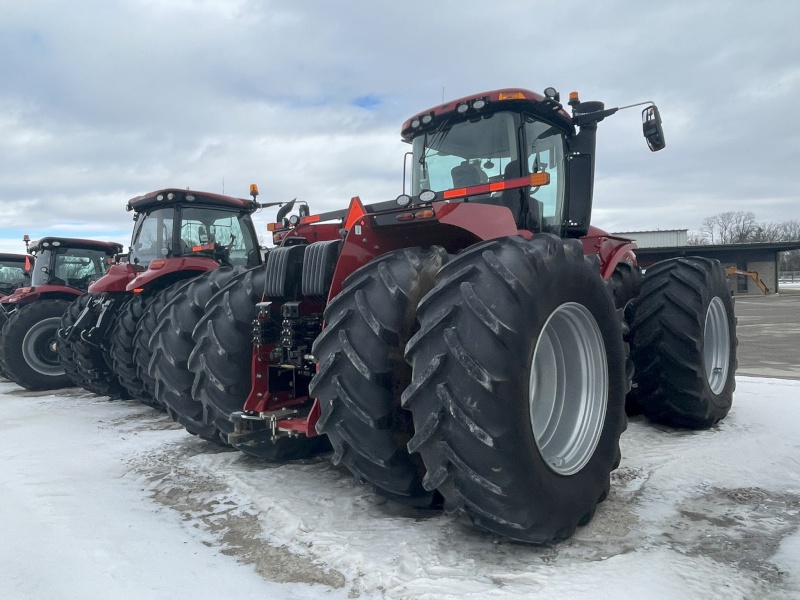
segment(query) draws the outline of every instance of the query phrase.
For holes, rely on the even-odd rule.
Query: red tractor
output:
[[[232,274],[261,264],[261,252],[250,214],[261,206],[253,200],[179,189],[165,189],[131,199],[126,208],[134,213],[134,229],[127,261],[113,266],[106,275],[91,286],[87,295],[75,301],[64,314],[59,331],[59,351],[62,363],[73,382],[92,392],[113,397],[133,396],[150,405],[163,406],[156,398],[155,382],[148,377],[148,364],[152,356],[150,336],[158,323],[158,314],[173,297],[186,295],[189,284],[215,292]]]
[[[0,366],[7,377],[26,389],[33,390],[55,389],[70,386],[70,381],[58,359],[56,333],[62,315],[73,300],[85,294],[91,282],[103,276],[109,263],[123,247],[116,243],[57,237],[46,237],[30,244],[28,250],[34,259],[33,270],[12,262],[12,269],[28,271],[27,284],[0,300],[2,311],[2,331],[0,335]],[[29,266],[31,257],[25,257]]]
[[[320,433],[329,438],[335,459],[386,497],[417,506],[438,505],[467,514],[478,527],[521,541],[542,543],[565,538],[590,519],[609,491],[611,471],[620,463],[619,437],[626,427],[625,398],[635,385],[636,401],[650,418],[676,426],[707,428],[724,417],[731,406],[736,362],[735,318],[724,272],[717,261],[691,257],[665,261],[649,268],[643,279],[636,263],[635,244],[590,226],[597,124],[619,110],[570,94],[571,115],[565,110],[555,89],[539,94],[523,89],[505,89],[473,95],[420,112],[403,125],[402,138],[411,145],[411,191],[395,200],[366,206],[354,197],[348,210],[292,218],[273,227],[275,243],[265,266],[236,277],[212,299],[194,332],[195,348],[188,363],[194,378],[194,396],[208,424],[241,451],[271,459],[306,455]],[[648,101],[642,113],[644,134],[652,152],[665,146],[658,109]]]

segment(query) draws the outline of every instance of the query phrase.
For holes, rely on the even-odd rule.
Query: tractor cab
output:
[[[521,89],[504,89],[467,97],[430,109],[411,118],[402,126],[402,139],[412,145],[411,194],[412,198],[472,202],[505,206],[510,210],[519,229],[535,232],[549,232],[560,236],[581,237],[588,232],[591,213],[595,142],[597,123],[621,108],[605,109],[602,102],[581,102],[574,91],[570,96],[571,115],[564,111],[557,90],[548,87],[543,95]],[[643,130],[652,151],[664,148],[660,118],[654,105],[648,102],[643,114]]]
[[[123,250],[120,244],[78,239],[47,237],[30,244],[29,251],[35,258],[30,284],[32,286],[56,285],[70,287],[85,292],[91,282],[103,276],[114,256]]]
[[[259,206],[248,200],[182,190],[173,189],[160,191],[132,199],[128,204],[128,210],[135,210],[135,223],[128,260],[137,271],[142,271],[157,260],[193,256],[210,258],[221,264],[232,266],[253,267],[260,263],[260,254],[258,242],[250,215]]]
[[[261,254],[251,216],[261,206],[253,200],[170,187],[130,199],[126,209],[133,212],[134,227],[126,263],[117,264],[89,288],[89,293],[72,304],[65,314],[59,329],[59,351],[63,362],[69,366],[67,373],[73,382],[90,391],[116,397],[131,395],[152,406],[159,406],[149,378],[146,382],[139,361],[145,366],[150,352],[149,338],[157,323],[158,311],[183,290],[190,279],[206,292],[239,270],[254,267],[261,263]],[[79,355],[82,359],[79,364],[74,357]]]
[[[544,231],[559,233],[563,221],[565,190],[565,160],[568,136],[574,132],[566,113],[539,109],[537,101],[494,99],[483,96],[453,103],[451,111],[432,111],[412,119],[403,133],[412,146],[412,162],[411,177],[412,195],[417,196],[427,189],[442,194],[445,199],[451,196],[448,191],[465,192],[464,201],[505,206],[510,209],[519,228],[537,232]]]
[[[31,243],[28,249],[30,255],[24,264],[25,270],[25,285],[17,288],[12,294],[3,298],[2,303],[8,308],[15,305],[31,302],[43,297],[61,298],[66,299],[78,296],[86,292],[90,284],[104,275],[117,254],[122,251],[122,246],[116,243],[82,239],[53,237],[45,237]]]

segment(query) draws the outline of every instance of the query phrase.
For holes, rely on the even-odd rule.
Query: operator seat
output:
[[[198,241],[200,245],[211,243],[214,240],[211,240],[207,230],[205,226],[201,224],[197,229],[197,233]]]
[[[476,167],[465,160],[459,165],[451,169],[451,175],[453,182],[453,187],[456,188],[468,187],[482,184],[480,174]]]

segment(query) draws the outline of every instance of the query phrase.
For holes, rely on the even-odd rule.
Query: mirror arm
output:
[[[635,107],[648,105],[649,106],[655,106],[654,101],[644,101],[628,105],[597,111],[586,113],[578,113],[573,116],[573,121],[576,125],[581,126],[594,122],[598,122],[602,120],[606,117],[614,114],[619,111]]]
[[[599,122],[608,116],[615,114],[620,108],[612,108],[599,111],[595,111],[586,113],[578,113],[573,116],[573,120],[574,124],[583,127],[590,124]],[[621,107],[626,108],[628,107]]]

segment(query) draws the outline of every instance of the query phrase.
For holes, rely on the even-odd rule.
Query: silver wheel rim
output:
[[[537,340],[530,371],[529,388],[529,404],[531,425],[539,452],[549,468],[559,475],[571,475],[581,470],[592,457],[602,432],[606,413],[608,389],[607,358],[601,332],[593,316],[584,306],[576,303],[565,303],[558,307],[548,318]]]
[[[726,384],[729,367],[730,341],[727,312],[721,299],[716,295],[710,303],[706,314],[704,330],[704,355],[705,375],[712,392],[716,395],[722,391]]]
[[[61,317],[52,317],[43,320],[32,326],[24,337],[22,345],[22,355],[27,365],[33,370],[40,374],[47,376],[59,376],[65,373],[64,369],[58,360],[56,343],[56,333]]]

